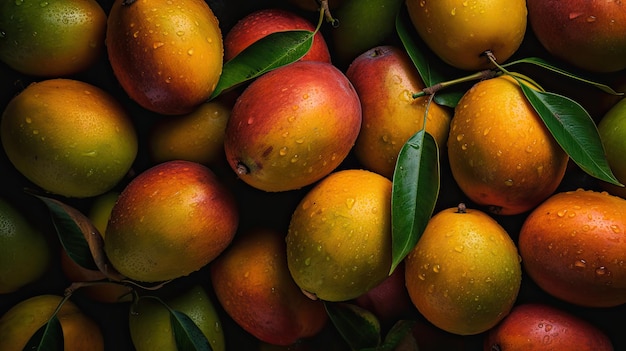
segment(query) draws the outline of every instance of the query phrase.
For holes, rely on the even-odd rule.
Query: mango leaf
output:
[[[375,348],[370,348],[359,350],[362,351],[391,351],[396,350],[402,341],[411,333],[412,329],[416,323],[416,321],[404,320],[399,320],[394,324],[385,337],[384,342],[379,346]]]
[[[213,351],[208,340],[199,328],[188,315],[183,312],[171,309],[170,310],[170,320],[172,329],[177,347],[178,350]]]
[[[576,74],[567,71],[556,66],[544,59],[536,57],[529,57],[510,62],[502,65],[501,66],[506,68],[510,66],[522,63],[531,64],[544,68],[559,74],[563,75],[572,79],[580,81],[593,86],[609,94],[616,95],[624,95],[624,92],[617,92],[609,86],[605,84],[599,83]]]
[[[51,214],[53,224],[64,250],[73,261],[84,268],[92,270],[99,270],[108,278],[112,280],[120,281],[126,278],[116,271],[110,263],[104,251],[104,242],[102,236],[89,218],[75,208],[55,199],[34,195],[45,203]]]
[[[371,312],[354,304],[341,302],[324,302],[324,305],[331,321],[343,338],[353,350],[359,350],[378,347],[381,341],[381,330],[379,321]]]
[[[393,177],[392,198],[392,263],[390,274],[394,271],[397,266],[413,248],[421,236],[434,210],[439,192],[440,182],[440,171],[438,147],[433,137],[423,129],[412,136],[403,146],[398,156]]]
[[[50,318],[49,321],[36,331],[31,337],[23,350],[26,351],[64,351],[64,339],[60,322],[55,315]]]
[[[55,229],[62,245],[64,249],[72,260],[81,266],[88,269],[97,270],[98,268],[93,258],[87,241],[83,233],[80,222],[77,222],[75,218],[76,213],[70,213],[69,207],[57,200],[42,196],[34,195],[44,202],[50,212]],[[88,226],[90,222],[87,220],[83,225]]]
[[[292,30],[272,33],[260,39],[245,49],[223,65],[223,70],[217,85],[209,100],[213,99],[226,90],[234,87],[259,76],[269,71],[294,62],[298,60],[306,54],[310,49],[312,45],[315,32],[304,30]]]
[[[590,175],[604,181],[617,185],[622,185],[613,174],[606,158],[605,153],[596,125],[585,109],[575,101],[564,96],[548,92],[540,92],[520,83],[524,94],[559,144],[575,163],[584,171]]]
[[[406,51],[416,68],[426,87],[430,87],[442,82],[450,80],[453,77],[459,75],[460,71],[442,62],[425,44],[420,38],[413,26],[408,15],[408,11],[399,11],[396,17],[396,31]],[[438,104],[454,108],[462,96],[466,88],[459,86],[453,88],[449,88],[436,94],[433,100]]]

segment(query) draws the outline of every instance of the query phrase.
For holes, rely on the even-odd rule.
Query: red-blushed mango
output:
[[[224,253],[211,263],[211,279],[216,295],[226,312],[244,329],[262,341],[277,345],[292,345],[300,339],[314,336],[325,326],[327,319],[326,311],[321,301],[314,301],[305,296],[293,280],[288,270],[284,234],[274,230],[256,228],[242,233]]]
[[[105,252],[111,263],[121,274],[131,279],[144,282],[158,282],[185,276],[200,269],[220,254],[231,242],[238,226],[239,213],[233,196],[210,169],[200,164],[188,161],[177,160],[165,162],[143,171],[124,188],[112,210],[105,236]]]
[[[142,107],[161,114],[172,115],[188,113],[205,100],[213,93],[221,74],[223,62],[223,40],[218,20],[206,2],[202,0],[183,1],[179,0],[115,0],[108,16],[106,42],[109,60],[116,78],[128,95]]]
[[[361,126],[361,107],[358,95],[350,82],[342,72],[331,64],[317,61],[298,61],[265,74],[250,84],[237,99],[227,124],[224,147],[228,163],[244,182],[256,188],[266,191],[280,191],[295,190],[318,181],[336,168],[347,156],[355,142]]]
[[[425,86],[410,58],[406,52],[394,46],[377,46],[360,55],[353,60],[346,73],[358,93],[362,108],[362,126],[354,148],[354,152],[359,161],[367,168],[391,179],[394,171],[399,152],[409,138],[425,126],[427,132],[433,136],[440,147],[445,147],[448,136],[451,116],[451,111],[430,101],[428,97],[413,98],[412,93],[421,91]],[[424,117],[428,109],[427,119]]]
[[[591,351],[613,351],[612,342],[604,332],[596,326],[585,320],[565,310],[560,309],[554,306],[541,303],[525,303],[514,306],[510,313],[496,326],[488,331],[484,340],[484,351],[500,350],[505,351],[541,351],[564,350]]]
[[[239,20],[228,33],[224,36],[224,60],[227,61],[233,58],[250,45],[262,38],[270,34],[277,32],[293,30],[304,30],[315,31],[315,26],[305,18],[291,11],[275,8],[263,9],[251,13]],[[300,60],[307,60],[320,61],[330,63],[331,61],[330,53],[326,42],[321,32],[318,31],[314,36],[311,49]]]
[[[581,0],[527,0],[528,19],[533,32],[539,41],[548,52],[556,58],[583,69],[594,72],[616,72],[626,68],[626,38],[623,34],[626,29],[626,5],[621,1]]]
[[[541,288],[555,297],[573,304],[589,307],[611,307],[626,303],[626,200],[603,192],[579,189],[575,191],[560,192],[551,196],[531,212],[522,225],[519,236],[519,248],[525,270],[533,281]]]

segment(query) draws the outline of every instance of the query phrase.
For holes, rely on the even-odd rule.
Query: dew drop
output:
[[[25,120],[26,123],[28,124],[32,123],[32,119],[29,117],[28,116]]]
[[[456,15],[456,8],[453,8],[450,13],[453,17],[454,16]]]
[[[621,232],[621,231],[619,227],[620,226],[614,225],[610,225],[610,229],[615,233],[617,234]]]
[[[432,269],[434,271],[432,272],[438,273],[440,272],[440,268],[441,268],[439,264],[435,264]]]
[[[44,7],[48,6],[50,4],[46,1],[42,1],[44,2],[40,2],[39,6],[43,8]]]
[[[580,12],[571,12],[569,15],[569,19],[571,20],[575,19],[579,17],[584,13]]]
[[[464,246],[462,245],[457,245],[459,246],[455,246],[454,250],[459,253],[463,252],[464,250]]]
[[[422,273],[418,275],[418,278],[423,281],[426,279],[426,275],[423,273]]]
[[[504,181],[504,183],[505,185],[511,187],[509,186],[513,186],[514,182],[512,179],[508,179]]]
[[[581,269],[585,268],[587,263],[586,262],[584,259],[580,259],[574,263],[574,267]]]
[[[249,125],[253,124],[254,120],[254,119],[253,117],[249,117],[247,120],[247,124]]]
[[[285,146],[283,147],[279,150],[279,155],[284,156],[287,154],[288,150],[289,149]]]
[[[191,47],[187,52],[188,55],[191,56],[193,55],[194,51],[193,47],[192,49]]]
[[[459,134],[456,136],[456,140],[459,141],[463,140],[464,136],[464,134]]]
[[[346,206],[350,209],[354,206],[355,200],[354,198],[347,198],[346,201]]]
[[[595,271],[596,275],[601,276],[603,276],[607,274],[607,270],[606,267],[602,266],[601,266],[595,269]]]
[[[597,16],[595,16],[591,15],[593,16],[589,16],[586,18],[586,22],[590,23],[595,22],[597,18],[595,17]]]
[[[153,48],[156,49],[161,47],[165,44],[162,42],[154,42],[153,44]]]
[[[310,266],[311,262],[311,258],[309,257],[307,257],[304,262],[304,263],[306,266]]]

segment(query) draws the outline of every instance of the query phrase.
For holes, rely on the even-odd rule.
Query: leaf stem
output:
[[[495,57],[491,51],[486,51],[485,54],[493,65],[495,65],[498,69],[504,73],[515,78],[518,83],[522,83],[518,80],[522,80],[530,83],[540,90],[540,91],[545,92],[545,89],[539,85],[536,81],[525,75],[517,72],[511,72],[502,66],[498,64]]]
[[[475,80],[480,80],[492,78],[497,76],[501,74],[500,70],[487,69],[463,77],[443,82],[438,83],[428,87],[412,95],[413,98],[416,99],[420,97],[428,95],[432,95],[442,89],[458,84]]]

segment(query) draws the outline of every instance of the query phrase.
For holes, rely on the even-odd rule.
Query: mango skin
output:
[[[402,147],[411,136],[423,128],[425,113],[428,105],[428,117],[426,119],[426,131],[433,136],[440,148],[445,147],[448,136],[452,111],[434,103],[428,104],[429,97],[412,98],[411,94],[426,88],[410,58],[406,52],[395,46],[384,45],[374,47],[355,58],[347,69],[346,74],[354,86],[360,98],[362,109],[362,126],[354,148],[355,156],[366,168],[392,179],[398,155]]]
[[[232,195],[209,168],[194,162],[178,160],[161,163],[144,171],[131,181],[121,193],[112,210],[105,237],[105,252],[111,263],[120,273],[131,279],[144,282],[158,282],[185,276],[198,270],[218,256],[231,242],[237,229],[239,216],[235,201]]]
[[[232,29],[228,32],[224,38],[224,60],[228,61],[255,42],[272,33],[291,30],[304,30],[315,31],[315,25],[307,19],[293,12],[275,8],[263,9],[251,13],[238,21]],[[330,53],[326,42],[321,32],[318,31],[314,36],[312,45],[310,49],[300,60],[306,60],[321,61],[331,63]]]
[[[559,0],[527,0],[529,24],[538,40],[548,52],[557,58],[580,68],[593,72],[616,72],[626,68],[626,39],[623,34],[626,30],[626,4],[620,1],[580,0],[563,1]]]
[[[613,351],[612,343],[605,333],[595,326],[571,313],[543,303],[524,303],[513,307],[510,313],[495,327],[488,331],[484,340],[484,350],[497,350],[516,351],[524,351],[528,350],[539,351],[564,350],[593,351]]]
[[[515,53],[521,44],[526,33],[527,19],[526,0],[406,0],[407,9],[412,22],[419,35],[430,49],[447,64],[463,70],[477,70],[491,68],[491,63],[483,53],[487,50],[491,51],[499,63],[503,63]]]
[[[258,189],[272,192],[294,190],[311,184],[327,175],[345,159],[355,142],[361,126],[361,107],[359,98],[353,86],[343,73],[331,64],[314,61],[299,61],[272,71],[258,78],[242,92],[232,109],[226,130],[224,147],[228,163],[244,182]]]
[[[214,90],[221,74],[223,62],[223,42],[218,20],[205,1],[199,0],[184,1],[176,0],[138,0],[125,6],[122,0],[115,0],[108,17],[106,39],[109,60],[116,78],[129,96],[141,106],[151,111],[167,115],[178,115],[188,113],[210,96]]]
[[[0,2],[0,60],[12,68],[24,74],[46,77],[54,77],[67,76],[83,71],[93,65],[104,51],[104,43],[107,15],[96,0],[49,0],[45,1],[29,0],[18,0]]]
[[[219,257],[211,263],[210,275],[216,296],[225,310],[237,324],[263,342],[286,346],[296,343],[299,339],[312,337],[319,333],[326,324],[328,319],[324,306],[321,301],[312,300],[303,294],[292,278],[288,269],[284,235],[277,230],[264,228],[255,228],[245,232]]]
[[[573,304],[588,307],[612,307],[626,303],[626,267],[623,262],[626,255],[626,200],[603,192],[579,189],[555,194],[532,211],[522,225],[519,236],[519,248],[525,270],[533,281],[541,288],[552,296]]]

